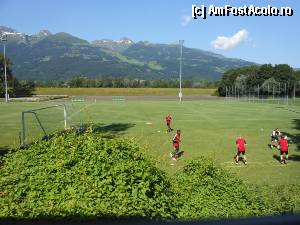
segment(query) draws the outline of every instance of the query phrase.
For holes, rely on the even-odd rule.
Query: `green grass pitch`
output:
[[[223,167],[235,173],[248,183],[263,184],[300,184],[300,146],[299,142],[300,134],[300,105],[285,105],[216,100],[204,100],[202,101],[188,101],[184,102],[168,101],[125,101],[71,102],[66,102],[69,114],[69,123],[89,123],[98,124],[100,130],[106,134],[123,135],[134,139],[155,159],[158,166],[170,173],[174,173],[184,165],[186,161],[200,155],[204,155],[212,158]],[[0,119],[1,123],[0,142],[0,150],[19,145],[18,133],[21,129],[21,110],[33,109],[58,104],[54,102],[41,102],[39,103],[0,103]],[[289,150],[290,159],[287,165],[281,165],[276,158],[279,154],[278,150],[271,150],[268,146],[271,131],[278,126],[281,131],[287,133],[294,141]],[[169,152],[173,150],[171,140],[174,133],[166,134],[165,116],[170,113],[173,119],[171,124],[174,129],[180,128],[182,132],[182,148],[185,152],[183,157],[179,161],[175,162],[170,159]],[[233,157],[235,153],[235,139],[239,135],[243,135],[247,142],[248,165],[246,167],[241,161],[238,166],[233,163]],[[62,129],[62,110],[54,112],[40,112],[41,119],[49,129],[54,126]],[[31,135],[36,136],[38,131],[28,131]],[[169,165],[174,162],[174,166]],[[30,123],[30,117],[27,122]]]

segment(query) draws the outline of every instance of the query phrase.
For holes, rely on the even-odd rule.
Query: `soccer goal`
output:
[[[51,106],[35,109],[27,110],[22,112],[22,130],[20,133],[20,141],[22,146],[25,146],[26,144],[36,140],[40,138],[44,139],[48,139],[51,134],[57,131],[61,131],[62,130],[67,129],[68,124],[67,123],[67,109],[65,104],[61,104],[57,105]]]

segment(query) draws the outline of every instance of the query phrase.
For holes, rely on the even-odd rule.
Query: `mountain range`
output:
[[[134,79],[178,79],[179,71],[180,46],[177,44],[162,44],[152,43],[145,41],[135,42],[125,37],[116,41],[109,39],[103,39],[90,42],[63,32],[53,34],[47,30],[43,30],[36,34],[32,35],[28,35],[17,31],[11,28],[0,26],[0,36],[6,36],[6,53],[13,63],[13,74],[19,79],[42,80],[68,80],[78,76],[93,78],[118,77],[126,77]],[[198,49],[183,47],[183,52],[182,69],[183,79],[200,80],[219,80],[225,70],[232,68],[255,64],[251,62],[239,59],[228,58],[215,53]]]

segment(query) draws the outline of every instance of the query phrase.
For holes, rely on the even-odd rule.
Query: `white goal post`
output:
[[[49,110],[55,108],[62,108],[63,110],[63,121],[64,127],[61,128],[67,129],[67,114],[66,105],[64,104],[58,104],[60,105],[55,105],[41,108],[28,110],[22,112],[22,130],[20,136],[21,147],[26,145],[26,139],[27,135],[26,128],[27,128],[26,121],[26,114],[30,114],[33,115],[34,120],[37,122],[38,126],[42,132],[44,138],[48,139],[49,137],[50,132],[48,130],[44,125],[42,120],[40,118],[39,112],[45,110]],[[49,117],[51,117],[50,114]]]

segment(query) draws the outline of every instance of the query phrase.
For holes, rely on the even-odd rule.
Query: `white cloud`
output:
[[[242,29],[232,36],[231,37],[219,36],[214,40],[211,42],[212,46],[216,49],[221,49],[225,50],[233,48],[237,46],[247,39],[249,35],[249,33],[246,29]]]
[[[181,17],[181,24],[182,26],[186,26],[192,21],[192,17],[187,15],[185,15]]]

